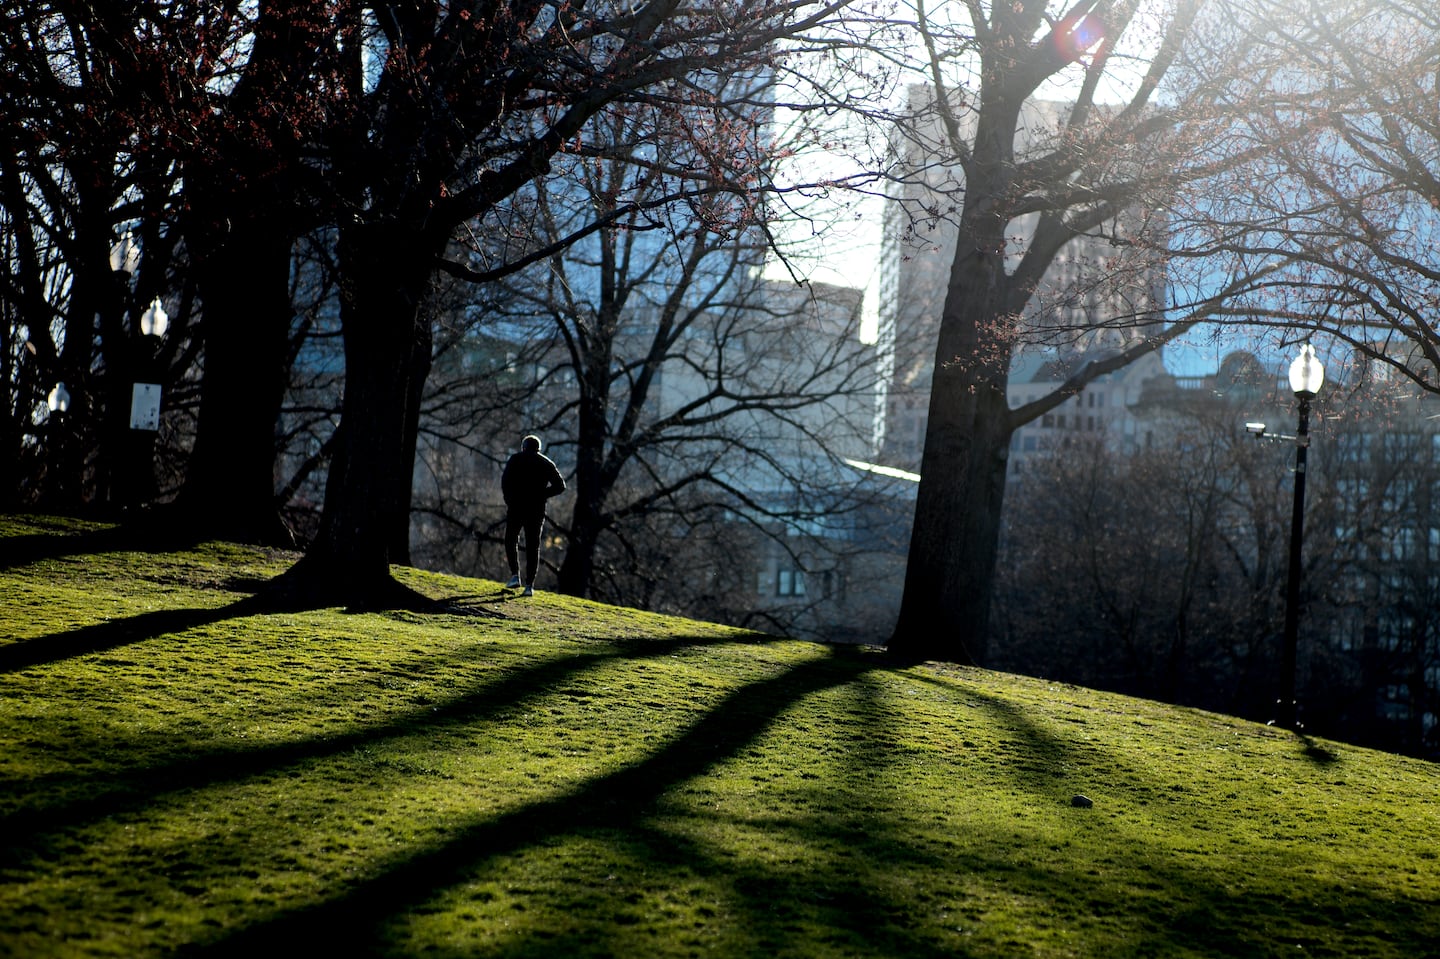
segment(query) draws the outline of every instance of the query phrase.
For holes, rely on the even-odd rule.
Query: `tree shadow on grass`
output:
[[[963,696],[964,702],[991,712],[1016,738],[1016,750],[1005,757],[1012,767],[1012,775],[1022,787],[1038,792],[1048,792],[1048,784],[1064,779],[1072,769],[1082,765],[1085,758],[1076,748],[1073,742],[1044,728],[1020,706],[1001,697],[981,691],[977,683],[963,679],[946,680],[916,672],[909,675],[909,679]],[[1066,791],[1057,786],[1055,796]]]
[[[904,766],[928,760],[909,744],[923,729],[906,708],[908,680],[929,678],[908,672],[891,681],[885,664],[872,661],[873,670],[848,669],[844,681],[833,684],[842,698],[826,710],[832,736],[821,750],[832,767],[821,773],[802,768],[790,771],[789,795],[803,795],[783,814],[764,820],[752,812],[753,802],[732,824],[757,842],[754,856],[696,838],[669,810],[637,809],[631,822],[601,830],[582,822],[571,835],[605,842],[605,850],[621,850],[650,879],[627,897],[604,900],[629,914],[597,912],[557,930],[533,926],[497,932],[500,942],[485,953],[512,959],[537,959],[558,955],[636,955],[632,924],[662,912],[691,888],[721,889],[721,899],[703,930],[692,934],[697,953],[755,956],[786,955],[902,956],[920,959],[1002,954],[993,943],[966,947],[981,914],[967,896],[971,882],[1011,882],[1013,865],[997,860],[988,845],[959,830],[951,836],[915,827],[917,794],[894,786],[906,780]],[[935,809],[967,803],[964,771],[971,763],[991,761],[978,755],[941,760],[958,774],[930,785],[950,793]],[[372,953],[404,954],[395,940],[370,947]],[[982,709],[971,690],[937,684]],[[778,854],[763,847],[769,840],[799,852]],[[597,881],[609,866],[602,865],[576,882]],[[681,815],[708,816],[713,813],[698,803]],[[462,956],[463,948],[440,949],[436,955]],[[949,922],[934,922],[933,914],[951,915]],[[552,835],[537,837],[537,845],[553,842]],[[425,903],[416,912],[445,907]],[[1012,952],[1029,951],[1017,941]]]
[[[1379,884],[1343,889],[1303,879],[1291,894],[1207,866],[1158,841],[1142,821],[1106,821],[1102,853],[1147,863],[1147,883],[1134,889],[1130,870],[1110,879],[1095,870],[1095,856],[1026,852],[1037,834],[1022,822],[995,827],[1005,836],[955,836],[955,842],[918,839],[903,821],[911,797],[889,794],[882,783],[856,788],[867,772],[910,756],[887,731],[863,740],[837,737],[845,772],[831,781],[815,780],[815,803],[802,816],[765,821],[744,810],[739,824],[757,835],[788,829],[795,841],[826,847],[815,864],[741,854],[687,836],[667,798],[720,763],[749,754],[773,723],[801,698],[839,687],[852,688],[852,728],[893,725],[905,718],[904,702],[880,687],[876,658],[841,650],[736,690],[647,758],[510,813],[476,814],[450,838],[419,849],[349,886],[333,887],[330,898],[189,947],[191,955],[251,955],[267,948],[284,955],[322,936],[334,955],[402,954],[410,920],[436,910],[446,897],[514,862],[509,857],[579,839],[582,857],[597,844],[651,872],[648,894],[687,877],[718,875],[733,914],[714,918],[720,945],[703,940],[704,928],[689,929],[697,951],[721,952],[731,942],[742,955],[799,954],[813,940],[835,955],[986,956],[1028,951],[1026,941],[988,942],[970,950],[958,939],[941,942],[932,922],[909,921],[916,911],[966,906],[965,891],[984,887],[997,899],[1034,901],[1050,936],[1092,927],[1079,941],[1116,947],[1096,954],[1227,956],[1273,956],[1341,929],[1358,956],[1369,936],[1390,936],[1405,947],[1385,954],[1428,955],[1436,923],[1413,899],[1386,899]],[[471,953],[453,943],[429,954],[525,956],[635,954],[634,924],[646,922],[645,887],[631,900],[597,892],[592,901],[628,912],[592,912],[551,934],[543,924],[520,923]],[[466,723],[535,692],[547,692],[571,674],[617,656],[666,655],[688,642],[680,639],[640,641],[593,654],[560,658],[442,704],[444,722]],[[999,710],[1013,734],[1039,755],[1081,757],[1090,751],[1030,720],[1024,710],[966,684],[939,683],[965,706]],[[284,768],[284,754],[262,748],[248,770],[214,770],[214,783]],[[390,735],[424,735],[436,719],[428,708],[394,723]],[[355,742],[315,741],[297,745],[322,755],[356,749]],[[1043,802],[1049,787],[1018,765],[1013,774]],[[956,925],[982,922],[982,907],[956,910]],[[1292,916],[1314,901],[1339,903],[1324,914]],[[603,884],[606,866],[597,862],[582,876]],[[1261,907],[1236,903],[1237,883],[1243,895],[1263,898]],[[172,772],[182,777],[197,771],[181,760]],[[700,804],[686,804],[683,815],[706,816]],[[0,834],[15,835],[13,824],[4,823]]]
[[[223,606],[153,610],[14,642],[0,647],[0,675],[96,653],[107,652],[163,635],[182,632],[233,618],[279,612],[296,612],[323,607],[294,601],[279,602],[266,588],[271,581],[237,577],[226,581],[224,588],[236,592],[248,592],[252,595]],[[346,609],[347,613],[403,610],[423,614],[464,616],[478,618],[506,618],[503,612],[474,605],[473,597],[463,596],[434,599],[412,592],[414,598],[402,607],[386,607],[382,609]]]
[[[266,612],[267,608],[259,598],[252,596],[221,606],[206,608],[161,609],[87,625],[61,632],[10,643],[0,647],[0,675],[91,654],[111,651],[163,635],[177,633],[229,619]]]
[[[761,735],[791,704],[808,695],[843,684],[876,667],[873,659],[831,651],[824,657],[797,665],[778,675],[740,688],[701,716],[688,729],[654,753],[632,765],[584,783],[560,795],[505,814],[476,819],[444,843],[420,851],[320,903],[291,910],[196,949],[197,955],[250,956],[284,950],[300,942],[324,941],[331,953],[347,955],[373,954],[385,924],[462,880],[465,876],[493,859],[581,829],[628,827],[645,814],[665,792],[734,756]]]
[[[1358,884],[1352,876],[1332,883],[1296,876],[1258,880],[1252,888],[1223,861],[1211,866],[1205,856],[1194,854],[1188,835],[1179,846],[1172,845],[1142,816],[1094,818],[1098,813],[1065,808],[1071,778],[1091,764],[1113,770],[1116,762],[1091,745],[1045,727],[1023,708],[967,682],[952,684],[913,671],[903,678],[948,689],[966,704],[982,709],[1016,737],[1016,750],[999,757],[974,756],[957,763],[957,773],[976,760],[999,768],[1033,798],[1029,807],[1039,815],[1048,805],[1052,818],[1077,817],[1099,836],[1098,854],[1145,864],[1137,891],[1134,872],[1121,868],[1111,877],[1095,870],[1095,860],[1082,850],[1087,829],[1075,831],[1076,850],[1034,843],[1045,831],[1028,828],[1022,818],[1012,827],[999,822],[983,837],[965,834],[962,817],[954,822],[954,840],[907,845],[911,832],[886,828],[909,813],[902,796],[863,789],[849,801],[853,809],[870,814],[851,829],[857,851],[850,873],[856,891],[886,887],[880,875],[889,863],[935,876],[958,875],[1000,891],[1003,898],[1047,902],[1042,914],[1053,929],[1114,923],[1113,953],[1101,937],[1087,940],[1096,955],[1276,956],[1345,941],[1337,955],[1368,955],[1371,936],[1406,944],[1388,955],[1431,955],[1437,921],[1427,902],[1406,897],[1387,898],[1384,880]],[[905,755],[882,737],[856,737],[841,779],[850,789]],[[900,701],[877,694],[877,685],[864,676],[856,684],[856,702],[870,725],[903,729],[912,720]],[[983,919],[983,910],[968,909],[963,893],[940,880],[933,891],[958,923],[973,927]],[[880,955],[921,954],[893,938],[869,945]],[[1214,813],[1208,803],[1187,799],[1199,830]],[[858,903],[853,908],[870,910],[872,925],[886,919],[885,903]],[[955,780],[956,804],[964,805],[964,779]],[[1316,902],[1344,903],[1337,908],[1307,909]],[[1028,943],[1014,942],[1014,953],[1029,952]],[[1334,762],[1335,756],[1311,756],[1319,763]],[[848,929],[848,915],[836,920]]]
[[[458,594],[434,600],[436,606],[433,612],[446,612],[460,615],[509,619],[509,615],[501,610],[480,604],[499,605],[512,602],[527,604],[535,602],[535,597],[526,597],[517,589],[509,589],[498,587],[487,593],[468,593]]]
[[[174,760],[98,775],[92,772],[66,773],[29,779],[23,785],[30,803],[0,818],[0,835],[38,840],[49,834],[105,819],[125,810],[141,808],[178,793],[278,773],[288,768],[374,746],[390,740],[419,735],[432,736],[446,727],[465,725],[502,715],[533,697],[544,695],[573,677],[613,660],[659,658],[690,648],[734,641],[712,637],[675,636],[663,639],[616,638],[605,651],[561,657],[538,664],[443,701],[429,702],[383,723],[367,725],[352,732],[313,737],[260,746],[215,748],[201,752],[189,751]],[[84,798],[67,801],[54,798],[64,791],[84,791]]]
[[[618,913],[593,903],[584,918],[563,930],[537,928],[498,931],[499,944],[486,953],[511,959],[544,959],[555,956],[623,956],[640,954],[631,927],[645,923],[698,885],[717,897],[715,905],[701,908],[698,927],[676,933],[698,954],[766,957],[824,952],[828,955],[905,957],[909,959],[953,959],[964,954],[915,917],[916,902],[899,900],[883,877],[889,869],[929,872],[944,870],[949,864],[942,858],[907,843],[899,830],[879,822],[862,823],[852,816],[811,815],[765,823],[766,832],[783,842],[803,844],[814,859],[787,862],[768,860],[764,855],[734,856],[734,850],[707,843],[641,811],[627,825],[598,828],[585,824],[572,830],[572,835],[645,874],[618,903]],[[606,875],[587,865],[575,881],[605,885]],[[840,857],[828,854],[842,841],[854,855]],[[757,823],[747,818],[729,825],[753,828]],[[464,949],[451,949],[449,955],[465,955]],[[382,945],[371,947],[372,953],[387,951]],[[391,947],[390,954],[403,954],[403,948]]]
[[[187,537],[168,527],[142,523],[130,523],[82,531],[56,530],[0,537],[0,570],[17,568],[45,560],[112,552],[166,552],[195,546],[194,537]]]

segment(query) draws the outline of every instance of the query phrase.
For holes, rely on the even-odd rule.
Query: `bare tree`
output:
[[[1001,638],[994,661],[998,667],[1269,720],[1274,718],[1273,671],[1277,654],[1285,567],[1285,470],[1276,467],[1275,448],[1262,447],[1240,425],[1259,409],[1238,406],[1230,395],[1190,390],[1151,393],[1145,410],[1162,439],[1154,448],[1126,454],[1102,439],[1029,460],[1015,483],[1005,526],[997,586],[996,623]],[[1275,402],[1273,382],[1265,388],[1265,405]]]
[[[203,307],[204,363],[197,439],[178,506],[177,522],[197,533],[249,541],[286,543],[290,538],[277,509],[275,473],[277,427],[289,374],[293,271],[297,239],[329,219],[332,208],[318,165],[308,162],[337,107],[334,78],[342,66],[329,4],[309,0],[214,9],[207,24],[191,26],[193,14],[183,3],[169,7],[171,48],[151,52],[187,66],[169,109],[181,120],[194,117],[195,134],[179,140],[185,176],[184,232],[190,267]],[[203,44],[203,55],[184,57],[186,40]]]
[[[754,71],[787,55],[780,47],[847,5],[849,0],[700,5],[675,1],[644,5],[464,4],[156,4],[143,17],[130,8],[51,4],[6,18],[6,48],[29,68],[26,107],[41,111],[82,98],[78,116],[115,119],[117,145],[76,183],[111,178],[131,158],[151,159],[172,176],[183,170],[188,216],[143,220],[147,262],[188,231],[187,249],[211,307],[206,406],[192,486],[198,504],[244,476],[251,517],[274,507],[269,459],[273,437],[289,320],[283,305],[289,243],[318,224],[334,223],[346,348],[345,423],[332,445],[324,518],[311,551],[286,584],[297,592],[375,599],[386,594],[389,558],[405,558],[403,536],[420,399],[431,356],[432,280],[457,227],[493,210],[569,152],[584,152],[587,123],[606,104],[627,100],[682,105],[696,99],[685,78],[698,71]],[[70,141],[70,159],[104,144],[81,126],[29,124],[17,114],[7,125],[41,148]],[[206,423],[246,436],[245,468],[226,469],[226,445],[206,440]],[[44,69],[69,58],[78,75],[112,80],[84,85],[51,82]],[[239,387],[247,363],[265,374],[261,397],[242,403]],[[733,176],[700,188],[718,195],[744,186]],[[520,262],[485,265],[492,279],[524,266]],[[266,335],[246,338],[242,330],[259,322]],[[99,203],[113,224],[113,201]]]
[[[337,218],[346,360],[344,420],[328,475],[325,508],[316,540],[287,583],[296,593],[376,603],[394,592],[387,568],[395,546],[396,519],[408,513],[412,460],[421,400],[432,354],[431,299],[434,270],[459,226],[486,214],[544,174],[566,151],[583,148],[588,123],[609,103],[630,99],[661,102],[676,95],[667,82],[722,63],[744,72],[774,57],[777,43],[802,33],[844,3],[721,4],[712,9],[664,1],[633,9],[628,4],[581,8],[540,3],[510,4],[478,11],[444,4],[385,4],[343,25],[342,46],[353,53],[353,69],[343,77],[351,114],[332,128],[327,155],[344,214]],[[489,270],[489,279],[512,272],[524,263],[506,263]]]
[[[1005,490],[1006,452],[1014,429],[1063,403],[1090,381],[1188,333],[1201,319],[1227,320],[1296,257],[1283,249],[1249,250],[1250,220],[1232,231],[1216,199],[1277,161],[1286,145],[1310,139],[1312,130],[1292,127],[1253,136],[1253,118],[1282,109],[1301,113],[1319,103],[1320,91],[1286,85],[1294,65],[1294,19],[1286,7],[1213,1],[1159,5],[1088,0],[1064,4],[1033,2],[914,8],[934,122],[917,116],[910,128],[939,130],[931,155],[957,169],[950,208],[925,211],[953,222],[957,240],[939,320],[919,490],[902,607],[891,645],[897,654],[974,661],[986,658],[992,580]],[[1079,340],[1104,328],[1133,334],[1102,358],[1080,363],[1059,389],[1013,410],[1007,408],[1007,381],[1014,353],[1028,343]],[[1117,276],[1124,282],[1158,269],[1167,277],[1166,325],[1155,325],[1155,312],[1108,308],[1076,319],[1074,311],[1035,308],[1042,300],[1083,304],[1090,286]],[[1115,254],[1056,284],[1056,262],[1079,242],[1108,244]],[[1035,122],[1042,99],[1064,104],[1050,122]],[[1355,96],[1358,91],[1331,89],[1324,96]]]
[[[1310,108],[1282,102],[1252,118],[1253,137],[1288,145],[1222,209],[1252,221],[1248,232],[1252,249],[1284,252],[1291,264],[1244,306],[1269,323],[1298,329],[1363,353],[1398,372],[1423,392],[1440,389],[1440,338],[1435,319],[1440,306],[1440,263],[1435,244],[1440,187],[1435,158],[1440,146],[1440,117],[1436,110],[1440,54],[1440,18],[1432,4],[1397,0],[1393,2],[1310,4],[1295,12],[1279,42],[1292,52],[1293,65],[1286,76],[1294,100],[1303,95]]]
[[[135,505],[154,494],[153,434],[129,430],[131,384],[139,380],[172,384],[194,359],[196,341],[189,335],[192,300],[177,269],[178,234],[174,229],[179,179],[156,130],[147,127],[147,95],[159,78],[126,40],[96,27],[91,11],[71,5],[41,4],[21,15],[8,8],[0,25],[7,93],[0,111],[0,125],[14,152],[0,171],[0,201],[5,217],[6,258],[0,288],[6,331],[7,463],[22,463],[41,399],[60,381],[72,397],[70,413],[46,424],[52,472],[65,477],[67,509],[90,499],[115,505]],[[160,347],[141,333],[140,316],[164,296],[173,322],[171,334]]]
[[[466,413],[453,386],[428,399],[438,414],[458,412],[471,429],[452,438],[497,464],[525,430],[544,432],[554,456],[573,471],[569,518],[551,517],[568,541],[558,573],[560,590],[645,603],[657,600],[695,612],[697,602],[733,606],[706,594],[735,591],[737,576],[713,576],[719,557],[692,548],[723,525],[769,531],[784,542],[786,526],[842,521],[848,503],[843,484],[858,475],[842,461],[870,454],[877,392],[874,350],[860,341],[861,291],[769,280],[761,272],[774,243],[763,228],[768,214],[758,198],[741,187],[717,195],[714,149],[723,144],[730,177],[753,177],[777,145],[766,141],[771,104],[765,75],[708,83],[712,100],[683,110],[644,104],[611,107],[598,119],[589,156],[567,159],[510,204],[506,232],[526,247],[552,251],[537,265],[488,288],[499,291],[475,317],[467,353],[473,375],[488,365],[481,387],[494,391],[483,419]],[[494,232],[478,232],[472,257],[517,255],[492,249]],[[455,466],[436,452],[437,493],[447,486]],[[604,225],[569,246],[559,242],[598,217]],[[666,556],[697,556],[688,572],[666,567]],[[493,469],[471,468],[494,487]],[[498,519],[476,531],[493,536]],[[753,577],[742,590],[754,601]]]
[[[1123,454],[1103,443],[1072,446],[1051,458],[1031,458],[1014,482],[1001,551],[996,597],[997,667],[1178,702],[1269,721],[1278,718],[1273,678],[1280,655],[1290,502],[1290,445],[1261,443],[1240,428],[1242,422],[1270,412],[1289,414],[1289,397],[1269,377],[1246,384],[1224,379],[1223,371],[1202,389],[1152,389],[1143,407],[1163,441],[1144,453]],[[1304,611],[1299,692],[1303,728],[1315,734],[1422,755],[1433,755],[1440,673],[1440,622],[1437,618],[1435,562],[1440,558],[1440,442],[1432,416],[1435,398],[1417,403],[1401,373],[1360,393],[1342,387],[1363,370],[1336,367],[1337,389],[1322,399],[1313,443],[1301,604]]]

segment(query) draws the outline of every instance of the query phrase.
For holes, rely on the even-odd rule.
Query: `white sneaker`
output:
[[[522,595],[525,597],[532,597],[534,594],[534,590],[532,586],[527,585],[524,590]]]
[[[513,574],[505,584],[505,588],[517,588],[522,584],[518,574]]]

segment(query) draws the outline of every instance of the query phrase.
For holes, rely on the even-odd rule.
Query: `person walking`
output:
[[[520,451],[510,457],[502,473],[502,493],[507,509],[505,540],[506,557],[511,575],[506,588],[524,587],[523,596],[533,596],[547,500],[565,490],[566,484],[555,464],[541,453],[541,440],[533,434],[523,437]],[[523,528],[526,539],[526,577],[521,581],[518,557],[518,538]]]

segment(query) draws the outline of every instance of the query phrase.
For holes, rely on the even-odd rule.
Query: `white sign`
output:
[[[161,385],[152,383],[135,383],[133,387],[130,425],[131,429],[158,431],[161,399]]]

